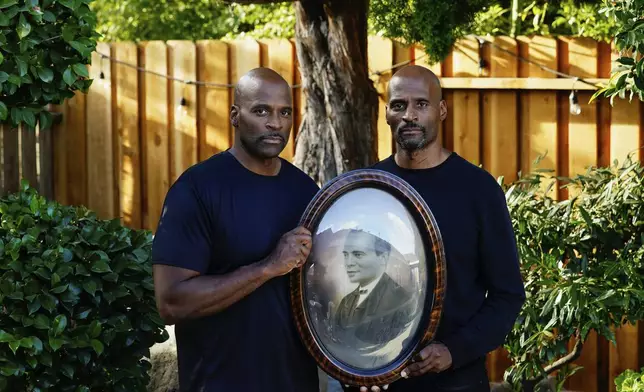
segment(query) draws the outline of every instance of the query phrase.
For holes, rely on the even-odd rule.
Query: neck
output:
[[[425,169],[435,167],[444,162],[449,157],[450,152],[442,147],[442,145],[436,140],[420,150],[412,151],[403,150],[400,145],[394,157],[397,164],[399,166],[406,169]]]
[[[241,144],[236,142],[230,149],[229,152],[247,169],[259,175],[274,176],[279,173],[281,166],[281,162],[279,157],[263,159],[251,155]]]

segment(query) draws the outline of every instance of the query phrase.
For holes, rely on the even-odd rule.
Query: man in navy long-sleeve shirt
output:
[[[418,391],[437,392],[457,390],[471,392],[490,391],[485,364],[486,354],[503,344],[525,300],[525,291],[520,273],[516,242],[504,195],[501,188],[490,174],[443,147],[437,137],[440,123],[447,117],[447,105],[443,99],[439,80],[429,69],[418,66],[408,66],[397,72],[389,83],[386,117],[398,146],[397,152],[373,167],[399,175],[420,193],[435,217],[444,242],[447,260],[447,287],[443,314],[435,341],[420,352],[422,360],[411,365],[400,374],[406,377],[389,386],[388,391]]]

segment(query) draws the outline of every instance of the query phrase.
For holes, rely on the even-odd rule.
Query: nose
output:
[[[269,116],[266,125],[266,127],[272,131],[280,131],[283,127],[282,118],[279,114],[275,112]]]
[[[406,122],[414,122],[418,120],[417,113],[413,110],[412,105],[409,105],[405,111],[403,115],[403,120]]]

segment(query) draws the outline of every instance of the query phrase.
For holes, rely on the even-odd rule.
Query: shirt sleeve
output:
[[[487,291],[487,295],[480,310],[464,327],[443,339],[442,343],[446,345],[452,357],[452,367],[457,368],[486,355],[503,344],[507,335],[511,330],[525,300],[525,291],[520,269],[516,240],[504,194],[500,186],[495,183],[492,196],[479,206],[481,217],[479,248],[479,258],[481,265],[482,277]]]
[[[212,241],[209,215],[197,195],[191,183],[186,178],[176,181],[167,193],[158,226],[154,237],[152,249],[152,263],[167,265],[193,270],[202,273],[207,272],[211,258]]]

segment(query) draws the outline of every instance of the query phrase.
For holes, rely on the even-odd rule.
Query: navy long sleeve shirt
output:
[[[413,379],[396,381],[394,390],[428,390],[427,386],[443,383],[446,378],[464,378],[457,375],[459,370],[475,362],[482,362],[487,353],[501,346],[512,327],[525,300],[525,291],[520,271],[516,241],[503,191],[499,185],[489,173],[465,160],[453,152],[446,161],[436,167],[427,169],[405,169],[398,166],[392,156],[376,164],[374,168],[393,173],[406,181],[420,193],[436,219],[445,246],[447,269],[447,286],[443,312],[436,339],[447,346],[452,356],[452,367],[445,372],[437,374],[432,373]]]

